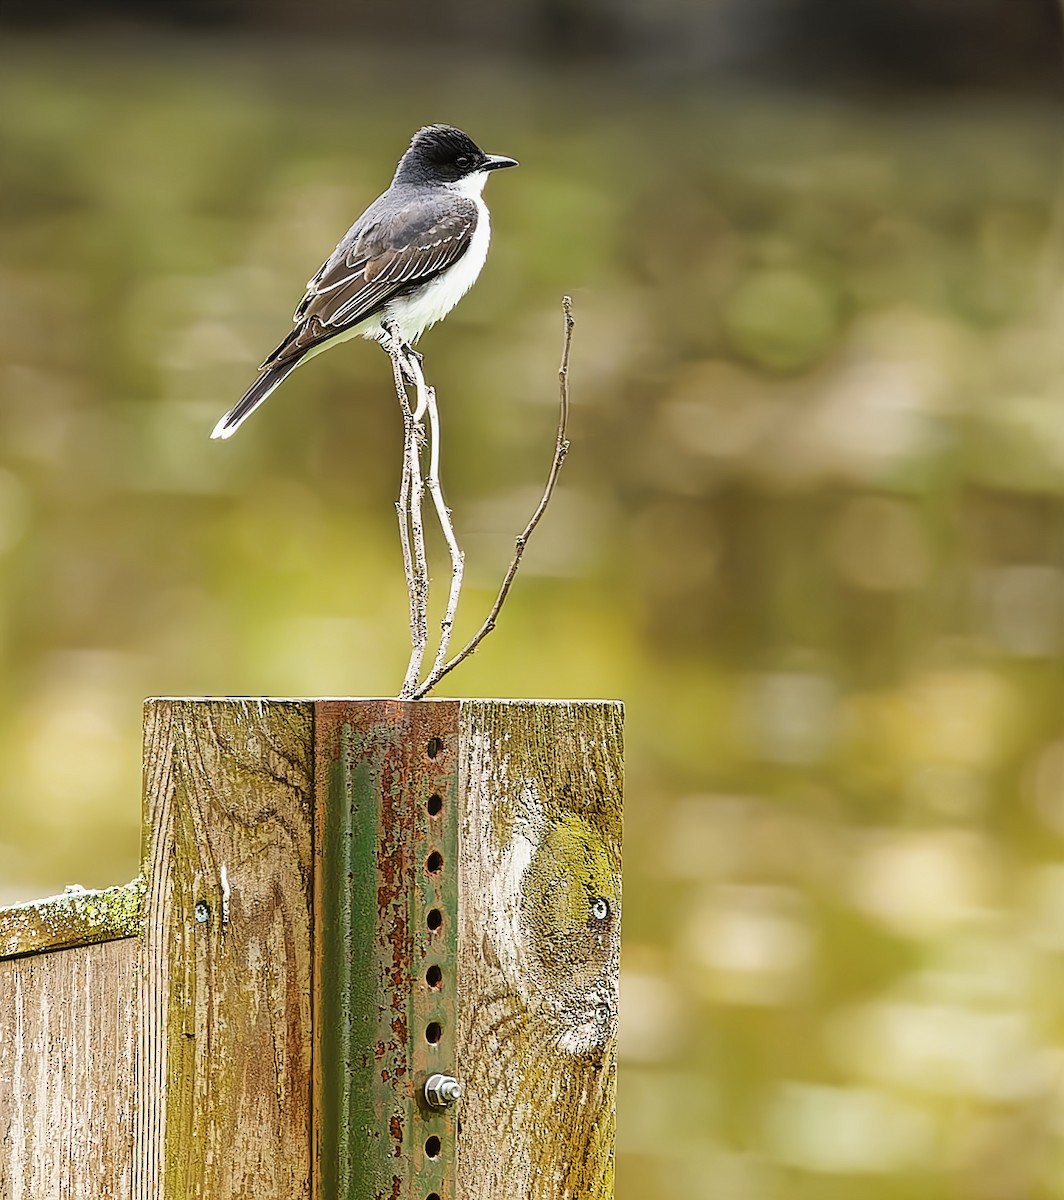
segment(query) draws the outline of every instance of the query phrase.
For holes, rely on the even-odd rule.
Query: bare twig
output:
[[[503,580],[497,597],[486,619],[464,648],[449,661],[441,665],[442,652],[427,678],[411,693],[414,698],[424,697],[435,684],[474,652],[483,640],[493,629],[519,567],[528,540],[544,513],[553,493],[559,473],[569,448],[569,443],[566,436],[569,407],[568,373],[573,325],[571,298],[565,295],[562,302],[564,321],[563,345],[559,373],[559,418],[554,455],[542,496],[537,507],[525,528],[516,540],[514,554]]]
[[[426,384],[422,368],[417,356],[410,353],[405,360],[407,369],[417,387],[418,403],[415,415],[427,412],[429,429],[430,459],[429,472],[426,481],[450,555],[452,575],[446,611],[442,621],[439,646],[428,678],[432,679],[446,658],[461,591],[464,569],[464,555],[458,544],[450,517],[450,512],[445,503],[440,482],[439,466],[441,431],[435,389]]]
[[[411,420],[409,406],[395,360],[393,359],[396,391],[399,398],[404,422],[404,454],[399,497],[395,505],[398,517],[405,576],[407,581],[410,606],[410,621],[412,631],[415,623],[415,597],[413,583],[413,564],[410,539],[409,520],[410,476],[407,466],[407,447],[409,439],[408,425]]]
[[[395,387],[404,422],[404,443],[403,466],[397,511],[409,602],[409,616],[411,635],[411,654],[400,695],[402,699],[411,697],[416,688],[427,643],[428,574],[421,509],[423,492],[418,441],[419,428],[415,414],[411,411],[403,376],[403,369],[406,359],[397,329],[393,326],[388,331],[390,339],[386,347],[392,362]]]

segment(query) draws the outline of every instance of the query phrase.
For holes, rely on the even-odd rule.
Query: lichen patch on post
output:
[[[564,1027],[559,1034],[558,1047],[573,1053],[588,1052],[614,1036],[617,1016],[616,973],[619,961],[619,879],[601,835],[584,819],[569,813],[547,829],[529,865],[522,884],[522,934],[528,946],[529,982],[537,986],[544,1001],[552,1002]]]
[[[36,952],[104,942],[134,935],[138,932],[144,891],[143,880],[137,879],[126,885],[100,890],[73,888],[59,895],[0,909],[0,959]]]

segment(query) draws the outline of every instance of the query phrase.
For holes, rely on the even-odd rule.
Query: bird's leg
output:
[[[413,349],[409,343],[402,343],[399,351],[401,367],[407,382],[417,385],[423,359],[421,354]],[[415,414],[415,420],[419,420],[424,414],[424,409],[419,398],[419,402]]]
[[[381,327],[385,336],[380,339],[380,343],[386,352],[394,359],[398,357],[402,349],[403,345],[396,322],[388,317],[381,320]]]
[[[402,340],[398,326],[394,320],[384,319],[381,324],[386,336],[381,339],[381,344],[401,372],[406,381],[416,386],[418,395],[417,405],[413,411],[413,416],[419,448],[425,446],[425,433],[421,422],[426,410],[424,395],[424,379],[421,365],[423,360],[421,354],[415,350],[411,344]]]

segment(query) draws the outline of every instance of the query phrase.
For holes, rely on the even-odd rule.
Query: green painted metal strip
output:
[[[458,705],[452,702],[320,701],[316,706],[318,816],[316,879],[316,1200],[423,1200],[430,1195],[453,1198],[454,1118],[427,1107],[421,1092],[428,1074],[452,1069],[454,1046],[456,919],[456,862],[457,845],[455,747]]]

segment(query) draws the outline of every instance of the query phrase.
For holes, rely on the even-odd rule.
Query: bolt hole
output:
[[[430,1022],[427,1026],[425,1032],[426,1039],[429,1043],[434,1045],[439,1043],[442,1037],[442,1025],[438,1022]]]
[[[428,986],[435,989],[440,987],[442,983],[442,970],[439,965],[433,964],[427,969],[425,978]]]
[[[435,793],[428,798],[426,807],[429,815],[434,816],[438,815],[441,811],[443,806],[443,801],[440,795]]]
[[[433,737],[429,739],[426,748],[427,756],[431,759],[435,759],[442,751],[444,747],[441,739],[437,737]]]
[[[429,873],[433,874],[437,873],[442,869],[443,863],[443,857],[441,853],[437,851],[433,851],[429,856],[426,863],[426,868]]]
[[[443,925],[443,914],[439,909],[433,908],[427,913],[426,922],[427,926],[430,931],[437,931]]]
[[[434,1159],[439,1156],[441,1149],[441,1142],[439,1137],[433,1135],[428,1138],[425,1143],[425,1152],[428,1158]]]
[[[426,1200],[441,1200],[441,1199],[438,1193],[433,1192],[429,1194],[426,1198]]]

